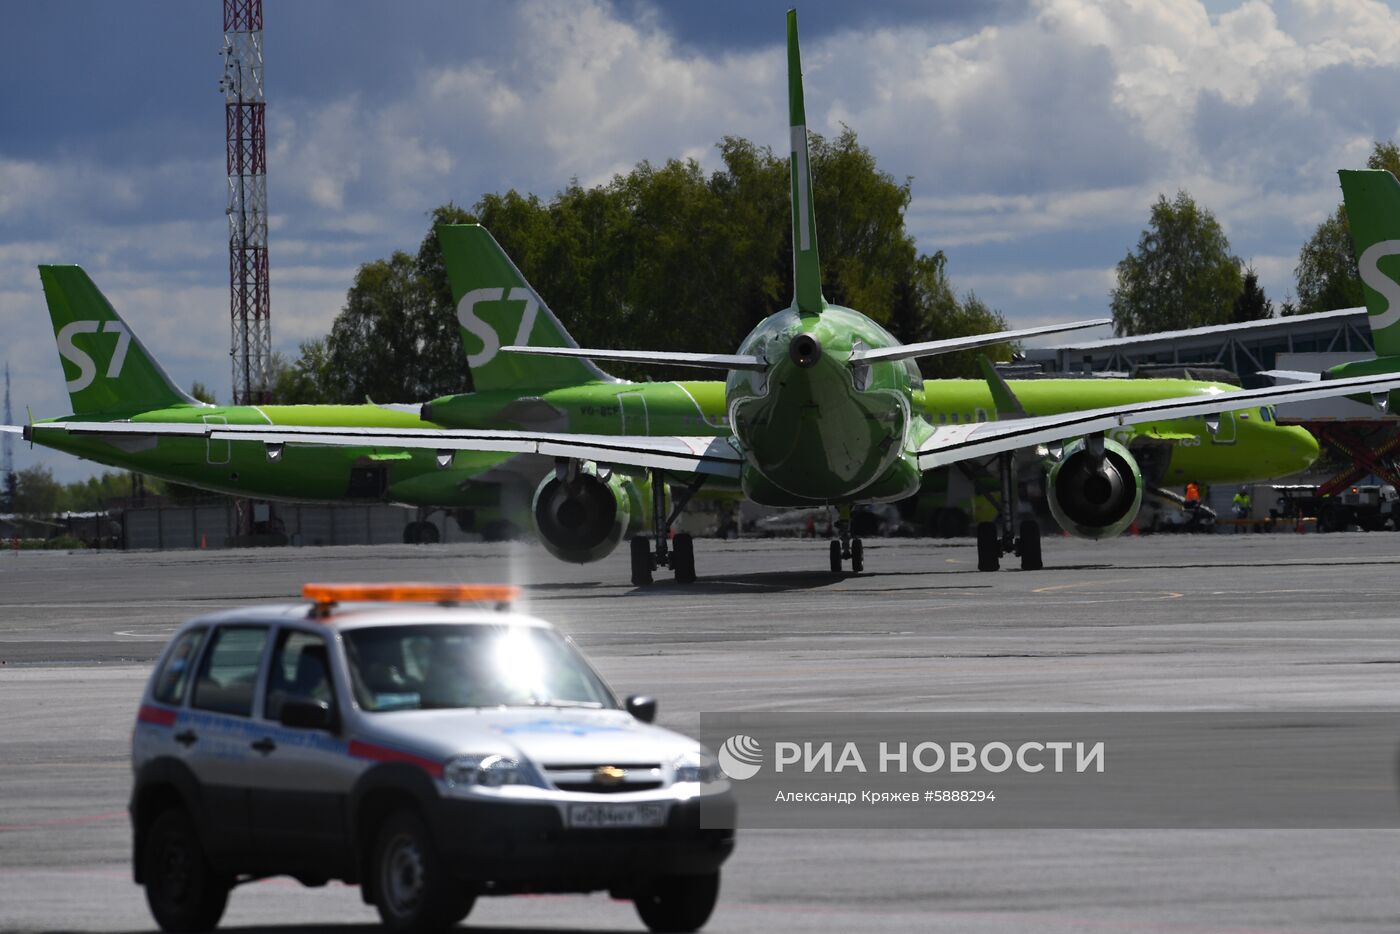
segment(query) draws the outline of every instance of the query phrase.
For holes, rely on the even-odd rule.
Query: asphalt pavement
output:
[[[664,725],[694,730],[701,711],[1172,710],[1400,710],[1400,534],[1159,536],[1094,543],[1050,538],[1043,572],[979,574],[970,541],[869,541],[864,575],[830,576],[823,541],[698,541],[698,583],[630,587],[625,548],[595,566],[565,566],[535,547],[509,544],[142,553],[0,553],[0,930],[141,931],[152,927],[140,890],[130,882],[127,748],[136,705],[150,662],[181,620],[234,605],[294,600],[305,581],[514,581],[526,587],[528,608],[571,634],[619,692],[655,694]],[[1400,831],[1016,831],[742,831],[709,931],[837,930],[1179,932],[1392,931],[1400,926]],[[312,889],[278,878],[235,890],[221,930],[369,930],[376,918],[351,887]],[[510,930],[643,930],[630,905],[597,895],[482,899],[466,926]]]

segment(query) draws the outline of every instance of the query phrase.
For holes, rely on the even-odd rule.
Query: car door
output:
[[[335,729],[294,728],[279,722],[283,706],[291,700],[329,704],[333,724],[341,721],[338,694],[330,653],[331,643],[323,632],[284,626],[278,633],[271,655],[261,715],[257,721],[260,767],[252,797],[254,845],[264,866],[274,870],[333,876],[353,868],[342,865],[349,853],[348,798],[354,779],[354,767],[346,754],[347,745]]]
[[[200,817],[210,845],[234,865],[247,866],[252,854],[250,789],[260,765],[250,744],[254,740],[252,719],[268,637],[268,626],[254,624],[225,624],[215,628],[200,662],[191,695],[189,715],[180,721],[174,740],[188,749],[185,760],[200,784]]]

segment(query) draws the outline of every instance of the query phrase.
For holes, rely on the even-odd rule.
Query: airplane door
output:
[[[1212,437],[1212,443],[1219,444],[1234,444],[1237,436],[1237,429],[1234,412],[1221,412],[1219,416],[1219,425]]]
[[[227,465],[231,459],[231,442],[227,440],[216,440],[210,437],[207,441],[207,449],[206,460],[209,465]],[[226,417],[217,415],[207,415],[202,418],[206,425],[227,425]]]
[[[641,392],[619,393],[618,400],[621,414],[622,434],[627,435],[646,435],[648,431],[648,416],[645,398]]]

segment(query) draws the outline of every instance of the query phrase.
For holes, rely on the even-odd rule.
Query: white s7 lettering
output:
[[[482,342],[482,349],[474,354],[468,354],[467,360],[469,367],[479,367],[487,364],[496,357],[501,347],[500,338],[494,328],[477,315],[475,307],[479,303],[501,301],[505,296],[504,288],[481,288],[465,293],[459,303],[457,314],[460,325]],[[528,344],[538,313],[538,302],[532,291],[527,288],[515,287],[510,290],[508,301],[525,301],[525,307],[514,342],[517,346]]]
[[[1380,270],[1378,264],[1381,258],[1392,255],[1400,254],[1400,240],[1386,240],[1375,243],[1366,249],[1359,258],[1358,267],[1360,275],[1364,283],[1381,295],[1386,302],[1386,307],[1371,319],[1370,326],[1373,331],[1379,331],[1400,321],[1400,285]]]

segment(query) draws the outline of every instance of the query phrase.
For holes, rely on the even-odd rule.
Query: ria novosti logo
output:
[[[721,770],[732,780],[741,781],[749,779],[758,773],[763,763],[763,751],[759,742],[749,735],[743,734],[735,734],[726,739],[719,751],[717,757]]]

